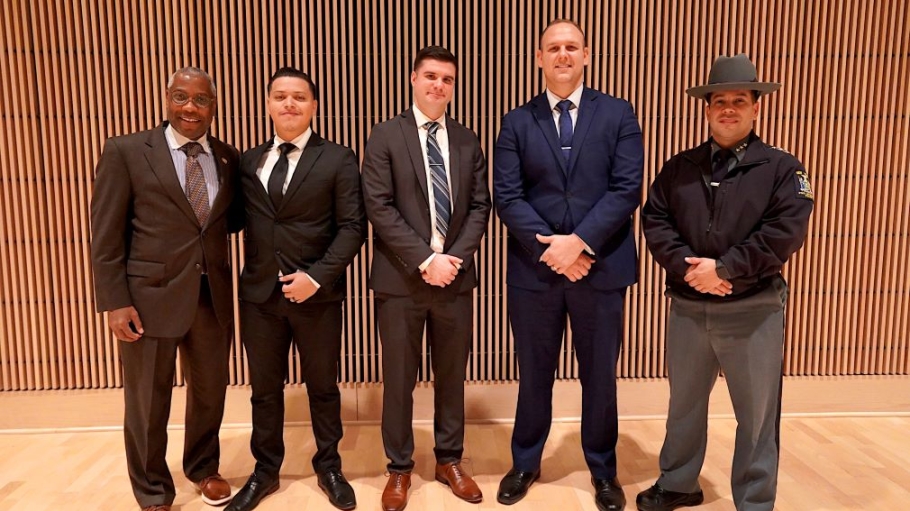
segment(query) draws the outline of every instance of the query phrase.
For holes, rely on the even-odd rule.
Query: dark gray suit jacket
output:
[[[432,232],[425,165],[414,115],[410,109],[389,120],[374,126],[366,147],[362,170],[362,179],[366,211],[376,236],[372,262],[370,286],[374,291],[394,295],[409,295],[429,285],[423,281],[418,266],[433,253],[429,243]],[[443,289],[456,293],[466,292],[478,285],[474,257],[487,226],[491,207],[485,159],[476,135],[468,129],[446,116],[449,145],[449,167],[452,201],[452,212],[443,252],[463,259],[462,270],[454,282]]]

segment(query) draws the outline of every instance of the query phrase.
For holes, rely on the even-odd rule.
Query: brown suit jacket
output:
[[[200,274],[206,269],[218,322],[226,328],[233,319],[232,280],[228,249],[228,234],[239,229],[242,224],[242,205],[234,200],[238,183],[239,152],[234,148],[209,136],[220,179],[220,187],[205,225],[200,225],[180,185],[164,133],[166,124],[150,130],[108,139],[98,163],[91,206],[92,243],[91,250],[97,311],[108,311],[131,305],[137,309],[147,336],[177,338],[188,331],[195,315],[201,281]]]
[[[433,252],[430,246],[431,224],[426,172],[417,127],[412,111],[408,109],[399,115],[374,127],[366,147],[362,170],[363,193],[367,214],[376,235],[369,286],[375,291],[395,295],[408,295],[428,287],[421,277],[419,267]],[[463,259],[462,270],[454,282],[442,289],[452,293],[463,293],[478,286],[474,257],[487,226],[491,205],[485,159],[477,136],[470,130],[446,116],[449,144],[449,168],[453,209],[443,252]]]

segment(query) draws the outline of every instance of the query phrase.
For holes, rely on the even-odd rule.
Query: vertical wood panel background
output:
[[[782,90],[764,99],[757,131],[764,139],[797,155],[806,164],[815,188],[816,207],[806,245],[784,269],[791,286],[785,345],[785,373],[791,375],[909,374],[910,260],[910,87],[910,7],[903,1],[686,0],[648,2],[425,0],[395,2],[352,0],[267,2],[6,0],[0,4],[0,114],[3,135],[0,139],[0,390],[107,388],[121,386],[117,347],[101,315],[95,314],[89,256],[89,207],[95,165],[105,138],[154,127],[164,119],[166,78],[178,67],[195,64],[213,74],[219,95],[213,134],[245,151],[271,135],[264,103],[266,78],[282,64],[299,67],[312,74],[322,96],[313,128],[323,136],[362,152],[372,126],[411,105],[409,74],[413,54],[428,43],[445,45],[459,57],[459,75],[450,114],[476,132],[490,160],[502,115],[542,91],[543,81],[534,57],[540,31],[551,18],[576,19],[587,33],[592,59],[585,78],[587,85],[632,101],[642,126],[646,150],[645,182],[650,184],[665,159],[707,138],[702,104],[685,96],[684,89],[704,82],[715,56],[745,52],[756,62],[760,78],[783,82]],[[517,377],[513,346],[505,310],[505,229],[494,214],[477,258],[482,280],[476,294],[475,341],[468,378],[477,381],[511,380]],[[624,378],[663,377],[667,304],[660,270],[646,252],[639,228],[640,282],[628,292],[619,375]],[[379,345],[367,279],[372,244],[368,242],[350,268],[340,381],[379,382]],[[233,384],[246,384],[247,374],[239,337],[235,336],[231,373]],[[569,338],[558,369],[560,378],[576,377]],[[238,270],[243,263],[238,239],[232,240],[232,260]],[[289,359],[290,381],[298,381],[294,357]]]

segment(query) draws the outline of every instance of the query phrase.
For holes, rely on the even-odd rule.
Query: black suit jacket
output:
[[[222,326],[228,327],[233,320],[232,279],[228,249],[228,233],[238,231],[242,223],[242,204],[235,201],[238,172],[239,154],[235,148],[209,137],[220,180],[220,187],[205,225],[200,225],[180,185],[164,133],[165,125],[150,130],[108,139],[98,164],[91,206],[92,241],[91,250],[97,311],[108,311],[132,305],[137,309],[146,335],[153,337],[180,337],[189,330],[196,311],[203,268],[207,269],[216,315]]]
[[[323,301],[342,300],[345,295],[345,269],[359,252],[365,238],[366,224],[356,156],[351,149],[325,140],[313,132],[301,156],[279,208],[275,208],[256,172],[273,140],[243,153],[241,161],[241,177],[246,216],[245,235],[245,263],[240,282],[240,298],[254,303],[264,303],[273,291],[280,271],[286,275],[301,269],[320,284],[319,291],[307,301]]]
[[[415,118],[410,109],[389,120],[374,126],[365,150],[362,172],[365,206],[376,236],[372,262],[370,286],[374,291],[395,295],[408,295],[427,287],[420,274],[419,265],[433,253],[430,242],[432,232],[425,166]],[[462,270],[454,282],[443,289],[456,293],[466,292],[478,285],[474,257],[487,226],[491,207],[485,159],[477,137],[473,132],[446,116],[446,128],[448,132],[452,211],[443,252],[463,259]]]

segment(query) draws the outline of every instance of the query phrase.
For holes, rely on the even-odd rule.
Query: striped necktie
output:
[[[431,171],[436,217],[436,230],[444,237],[446,236],[450,219],[451,205],[450,193],[444,160],[436,135],[440,125],[436,122],[432,121],[424,124],[428,131],[427,144],[427,158]]]

